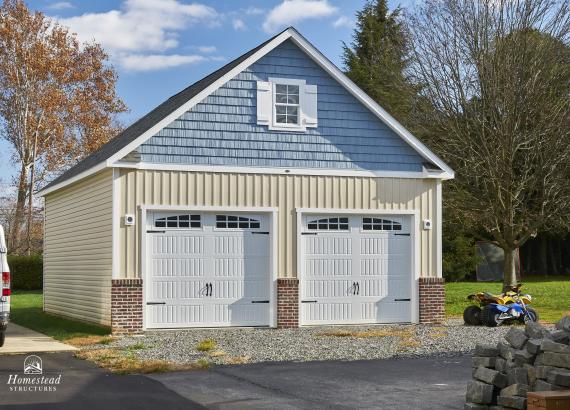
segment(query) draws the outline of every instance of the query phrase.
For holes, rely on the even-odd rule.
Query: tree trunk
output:
[[[517,285],[516,268],[516,252],[512,249],[504,249],[504,276],[503,291],[505,292],[513,289]]]
[[[19,180],[17,198],[16,208],[10,236],[10,245],[12,252],[18,252],[20,245],[20,239],[21,229],[23,221],[25,209],[26,195],[27,191],[28,169],[22,162]]]
[[[28,207],[27,230],[27,250],[26,252],[29,257],[31,255],[32,247],[31,238],[32,234],[33,222],[33,204],[35,180],[36,150],[37,152],[37,132],[34,141],[32,160],[29,186],[28,193],[28,200],[29,198]]]
[[[548,260],[547,249],[548,245],[547,240],[544,234],[540,236],[539,252],[539,256],[540,264],[539,273],[546,276],[548,275]]]

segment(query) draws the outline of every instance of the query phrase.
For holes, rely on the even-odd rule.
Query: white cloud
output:
[[[121,10],[112,10],[101,13],[88,13],[73,17],[60,19],[60,23],[78,34],[80,41],[96,41],[112,54],[118,52],[164,51],[178,46],[177,32],[198,23],[214,24],[218,15],[214,9],[208,6],[196,3],[192,4],[183,4],[176,0],[162,0],[158,2],[154,0],[126,0]]]
[[[203,53],[212,53],[218,50],[217,49],[215,46],[200,46],[196,48]]]
[[[345,16],[340,16],[339,18],[332,23],[333,27],[336,28],[345,27],[351,29],[355,27],[355,21]]]
[[[66,1],[63,1],[59,2],[53,3],[47,6],[48,9],[57,10],[61,10],[74,8],[74,5],[71,3]]]
[[[246,28],[244,21],[238,18],[234,18],[232,22],[233,28],[236,30],[245,30]]]
[[[264,10],[260,8],[254,7],[250,7],[246,9],[245,12],[248,15],[259,15],[264,13]]]
[[[330,4],[327,0],[285,0],[269,12],[263,24],[263,28],[267,33],[272,33],[283,27],[308,19],[322,18],[331,16],[337,13],[338,9]]]
[[[119,57],[119,60],[122,67],[129,71],[150,71],[176,67],[182,65],[194,64],[203,62],[207,60],[206,57],[199,55],[184,55],[174,54],[170,55],[154,54],[149,55],[137,54],[130,54]]]

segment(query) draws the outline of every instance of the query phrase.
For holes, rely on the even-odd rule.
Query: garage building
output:
[[[289,28],[165,101],[101,148],[51,182],[41,192],[45,199],[44,304],[45,311],[111,326],[114,333],[131,333],[160,328],[243,326],[295,327],[306,325],[336,324],[440,322],[443,318],[443,283],[441,267],[441,226],[442,180],[453,178],[453,171],[379,106],[293,28]]]

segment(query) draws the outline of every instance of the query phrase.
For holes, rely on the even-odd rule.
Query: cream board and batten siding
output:
[[[45,237],[44,260],[44,308],[46,312],[73,317],[82,320],[110,325],[112,253],[112,199],[113,191],[112,170],[106,170],[102,172],[50,194],[45,197]]]
[[[120,194],[120,218],[127,214],[135,214],[140,219],[139,206],[178,206],[191,208],[196,206],[243,207],[278,207],[278,277],[297,277],[297,253],[296,208],[360,209],[377,209],[382,211],[399,210],[419,210],[420,220],[431,219],[433,223],[433,230],[420,230],[420,276],[425,277],[436,277],[438,268],[436,238],[438,232],[436,194],[437,179],[384,178],[340,176],[269,175],[263,174],[166,171],[121,169],[118,182]],[[118,278],[137,278],[140,274],[140,228],[136,226],[125,226],[121,224],[119,230],[119,249]]]

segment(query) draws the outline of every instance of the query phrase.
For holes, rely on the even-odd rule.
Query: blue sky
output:
[[[119,95],[131,110],[120,117],[120,121],[126,126],[177,92],[257,45],[289,25],[293,25],[331,60],[341,68],[342,42],[351,42],[355,12],[363,7],[364,0],[242,0],[238,1],[140,0],[99,0],[95,1],[75,0],[64,1],[52,0],[27,0],[30,9],[40,10],[77,33],[81,41],[98,41],[109,52],[111,62],[119,74],[117,89]],[[15,166],[10,162],[11,148],[5,141],[0,141],[0,183],[8,183],[15,174]],[[410,5],[415,0],[389,1],[391,7]]]

